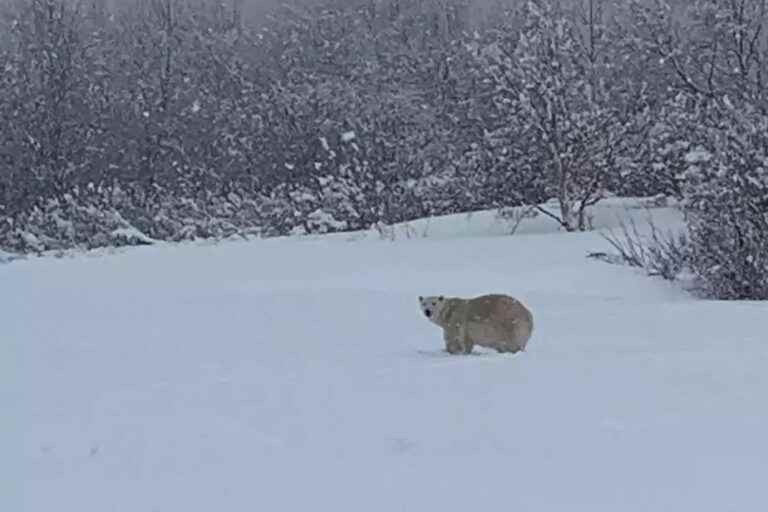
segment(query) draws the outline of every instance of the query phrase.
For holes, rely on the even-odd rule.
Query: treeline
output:
[[[607,195],[674,195],[685,204],[690,243],[685,262],[714,297],[768,297],[768,54],[767,0],[701,0],[673,3],[660,0],[531,0],[493,7],[481,18],[465,0],[328,0],[274,10],[267,21],[248,19],[239,0],[122,0],[112,5],[96,0],[0,0],[0,248],[17,252],[249,234],[272,235],[354,229],[430,215],[558,200],[557,218],[565,230],[588,229],[586,208]]]

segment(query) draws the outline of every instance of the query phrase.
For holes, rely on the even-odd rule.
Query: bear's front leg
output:
[[[457,329],[449,329],[445,328],[444,331],[444,338],[446,349],[449,353],[454,354],[458,354],[462,352],[464,348],[462,343],[460,342],[460,338],[459,333]]]
[[[452,354],[458,354],[462,353],[467,354],[471,353],[474,344],[473,343],[466,334],[463,329],[457,328],[452,328],[450,329],[444,329],[444,338],[446,345],[446,350]]]

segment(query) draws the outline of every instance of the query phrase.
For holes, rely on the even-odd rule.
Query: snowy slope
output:
[[[433,217],[406,222],[385,228],[360,232],[323,235],[321,238],[334,240],[343,239],[353,241],[377,239],[401,240],[418,238],[441,239],[507,236],[511,234],[551,234],[561,229],[558,222],[541,211],[529,208],[516,207],[506,210],[512,214],[507,218],[500,216],[497,210],[482,211]],[[589,208],[587,218],[591,227],[600,230],[619,229],[622,222],[633,219],[641,229],[646,225],[649,218],[660,226],[676,226],[682,222],[681,212],[671,207],[674,200],[664,201],[667,205],[661,208],[657,203],[661,198],[608,198]],[[542,205],[541,208],[555,215],[559,215],[559,206],[553,201]],[[521,219],[514,214],[527,212],[535,214]],[[316,236],[310,236],[306,238],[319,238]]]
[[[598,234],[537,233],[507,237],[440,237],[408,240],[282,239],[203,246],[140,247],[110,256],[23,260],[0,266],[0,401],[3,405],[0,442],[0,510],[17,512],[266,511],[520,510],[525,511],[754,511],[768,509],[764,480],[768,470],[768,334],[768,303],[697,302],[667,283],[649,279],[632,270],[587,259],[586,252],[607,248]],[[538,327],[525,354],[505,355],[483,352],[467,357],[443,356],[440,331],[419,316],[418,294],[472,295],[491,291],[511,293],[530,305]]]

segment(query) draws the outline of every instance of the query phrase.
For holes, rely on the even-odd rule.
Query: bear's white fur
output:
[[[504,294],[490,294],[468,299],[439,296],[418,297],[422,312],[430,321],[443,328],[446,350],[453,354],[470,353],[475,345],[493,348],[500,352],[513,352],[524,351],[533,331],[533,318],[531,312],[518,300]]]

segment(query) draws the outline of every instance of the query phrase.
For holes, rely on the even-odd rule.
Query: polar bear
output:
[[[418,297],[422,312],[430,321],[443,328],[446,350],[452,354],[470,354],[475,344],[495,349],[499,352],[513,352],[524,351],[533,331],[533,317],[530,311],[518,300],[504,294],[488,294],[469,299],[439,296]]]

